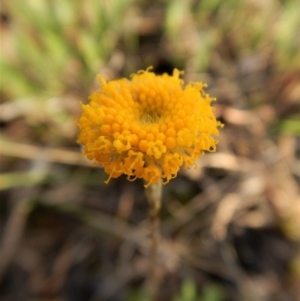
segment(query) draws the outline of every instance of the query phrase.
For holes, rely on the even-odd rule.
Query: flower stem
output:
[[[146,194],[149,204],[149,216],[151,224],[151,255],[149,275],[148,282],[148,286],[152,301],[154,301],[157,295],[160,279],[158,268],[158,255],[159,233],[159,213],[161,206],[162,184],[161,180],[158,183],[149,185],[146,189]]]

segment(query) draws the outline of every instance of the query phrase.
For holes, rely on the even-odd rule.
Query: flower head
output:
[[[105,172],[109,174],[108,182],[111,178],[116,178],[123,174],[127,175],[128,180],[132,181],[138,178],[143,178],[148,184],[155,183],[160,179],[165,183],[176,176],[180,167],[188,167],[195,166],[195,160],[204,154],[204,151],[215,151],[217,142],[214,136],[218,134],[218,127],[222,125],[216,119],[211,106],[212,98],[202,90],[206,86],[199,82],[191,83],[184,86],[184,81],[180,77],[181,72],[175,69],[172,76],[165,74],[159,76],[147,69],[131,76],[131,80],[123,79],[106,82],[102,77],[98,76],[101,85],[101,89],[91,94],[89,104],[82,106],[83,112],[78,123],[80,130],[78,142],[84,145],[84,154],[95,163],[104,167]]]

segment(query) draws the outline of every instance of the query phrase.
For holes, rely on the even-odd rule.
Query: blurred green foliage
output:
[[[1,47],[0,66],[2,75],[0,92],[10,99],[38,94],[49,95],[63,95],[72,93],[84,96],[96,73],[106,65],[121,36],[125,36],[125,43],[122,47],[128,47],[132,52],[132,45],[127,45],[126,41],[132,41],[125,32],[129,13],[140,13],[138,7],[142,2],[128,0],[100,1],[95,0],[83,1],[61,0],[44,1],[28,0],[30,1],[14,0],[5,2],[2,8],[3,12],[9,15],[9,27],[11,31],[9,47]],[[299,35],[300,21],[297,1],[290,0],[282,1],[243,1],[235,0],[225,1],[215,0],[187,1],[174,0],[161,2],[165,7],[165,17],[163,23],[166,37],[170,45],[170,59],[175,63],[188,59],[192,61],[195,69],[205,71],[208,67],[215,51],[228,38],[233,39],[237,51],[241,53],[255,51],[270,52],[274,53],[275,59],[281,67],[287,69],[300,68],[299,43]],[[135,41],[134,47],[139,47]]]
[[[174,301],[223,301],[224,299],[223,294],[221,288],[215,285],[207,284],[203,289],[202,293],[200,295],[197,291],[196,283],[192,280],[188,279],[183,282],[179,296],[175,297]]]
[[[208,284],[201,290],[200,294],[195,282],[191,279],[187,278],[181,284],[178,294],[171,300],[176,301],[221,301],[225,300],[223,291],[220,286],[213,284]],[[143,297],[142,294],[135,291],[132,291],[127,298],[128,301],[151,301],[147,297]]]
[[[279,134],[288,135],[300,136],[300,121],[295,119],[281,119],[276,126],[276,129]]]
[[[111,2],[93,0],[83,1],[62,0],[42,1],[28,0],[30,1],[14,0],[6,2],[5,11],[9,16],[10,46],[1,50],[0,65],[2,75],[1,93],[11,98],[16,98],[34,94],[51,95],[62,95],[70,93],[84,94],[98,70],[106,64],[110,54],[115,47],[120,33],[123,29],[124,11],[128,10],[131,1],[127,0],[109,1]]]
[[[234,0],[226,1],[216,0],[186,1],[175,0],[173,1],[167,1],[168,5],[166,15],[166,31],[174,48],[177,57],[189,55],[198,70],[205,71],[209,65],[216,49],[221,47],[229,38],[238,54],[253,52],[270,52],[274,54],[274,59],[280,68],[285,69],[300,69],[300,57],[299,53],[300,49],[299,32],[300,28],[299,5],[296,1],[291,0],[283,1],[276,0],[270,1],[244,1]]]

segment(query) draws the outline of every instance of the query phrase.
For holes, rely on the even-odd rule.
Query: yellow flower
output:
[[[101,88],[90,96],[90,103],[82,106],[83,112],[78,123],[80,130],[78,142],[84,145],[84,153],[87,158],[104,167],[105,172],[109,174],[109,178],[106,182],[123,174],[127,175],[128,180],[132,181],[138,178],[143,178],[148,184],[155,183],[161,178],[164,184],[176,176],[180,167],[188,167],[195,166],[195,160],[204,154],[204,151],[215,151],[217,142],[214,136],[218,134],[218,127],[223,125],[216,120],[211,104],[212,98],[202,90],[206,85],[199,82],[191,83],[184,86],[184,81],[180,77],[181,72],[175,69],[172,76],[165,74],[160,76],[156,75],[148,69],[133,75],[131,80],[123,79],[107,82],[99,76]]]

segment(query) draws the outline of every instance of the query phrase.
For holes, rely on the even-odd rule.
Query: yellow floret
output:
[[[211,105],[213,99],[202,89],[206,86],[201,83],[192,83],[185,86],[183,81],[179,76],[183,73],[175,69],[172,76],[165,74],[159,76],[148,70],[133,75],[131,80],[123,79],[106,82],[102,77],[98,76],[101,85],[100,89],[91,95],[89,104],[82,106],[83,111],[78,123],[80,130],[78,142],[84,145],[84,154],[96,163],[104,167],[105,172],[109,174],[109,179],[118,177],[123,174],[127,175],[128,180],[132,181],[138,178],[144,179],[148,185],[157,182],[160,178],[165,183],[176,176],[180,167],[190,167],[195,165],[195,160],[203,155],[204,151],[215,151],[217,142],[215,138],[218,133],[218,127],[223,126],[215,118]]]

